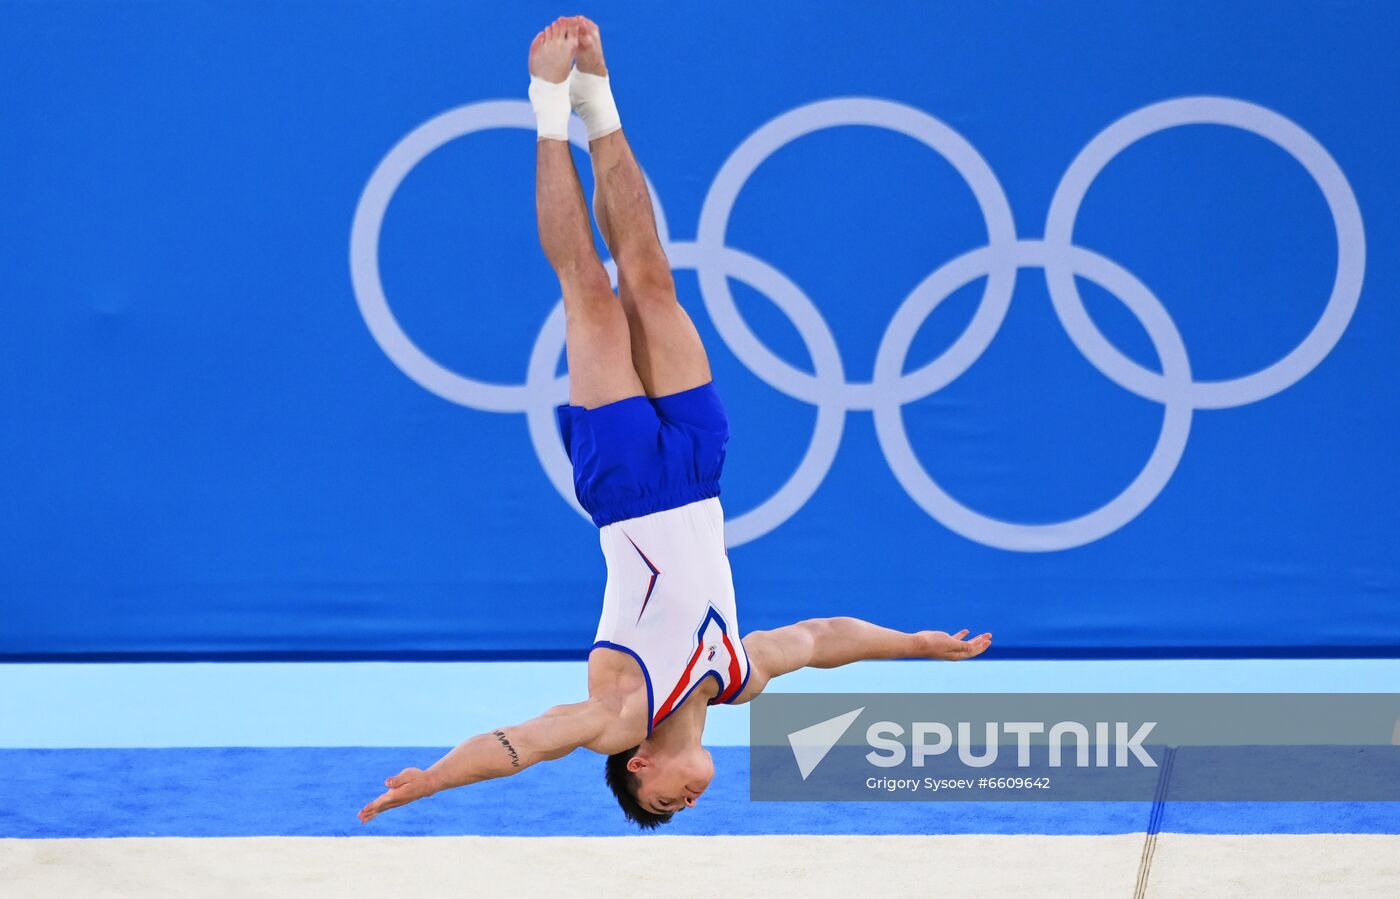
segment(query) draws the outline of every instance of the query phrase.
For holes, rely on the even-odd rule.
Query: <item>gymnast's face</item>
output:
[[[657,814],[667,814],[695,806],[698,798],[708,787],[714,775],[714,768],[711,754],[701,746],[697,745],[670,753],[639,753],[628,761],[628,770],[637,776],[638,784],[635,794],[638,801],[647,810]]]

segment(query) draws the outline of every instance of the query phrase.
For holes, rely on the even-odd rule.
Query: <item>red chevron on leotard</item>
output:
[[[713,701],[717,703],[728,703],[736,696],[743,683],[741,679],[737,654],[727,632],[722,631],[722,638],[724,646],[729,653],[729,663],[728,672],[729,682],[728,687]]]
[[[653,717],[653,726],[670,714],[675,703],[680,697],[689,682],[691,673],[700,657],[705,642],[701,639],[682,674],[664,703]]]

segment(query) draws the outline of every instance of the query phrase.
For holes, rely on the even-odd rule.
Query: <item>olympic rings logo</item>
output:
[[[1226,97],[1186,97],[1148,105],[1115,121],[1091,140],[1071,163],[1052,197],[1042,239],[1017,236],[1009,202],[994,172],[973,146],[945,123],[913,107],[873,97],[818,101],[781,114],[748,137],[723,164],[704,201],[695,241],[673,241],[653,185],[658,231],[673,268],[696,270],[706,311],[735,356],[768,385],[818,409],[811,443],[793,474],[767,499],[725,526],[731,547],[753,540],[781,525],[804,505],[825,478],[841,443],[847,412],[870,411],[889,467],[910,497],[931,517],[962,536],[989,546],[1024,552],[1062,550],[1093,542],[1121,528],[1144,510],[1167,484],[1183,454],[1195,410],[1228,408],[1260,401],[1296,383],[1322,361],[1340,339],[1358,303],[1365,270],[1365,234],[1357,200],[1343,172],[1323,146],[1300,126],[1265,107]],[[1299,344],[1271,365],[1247,375],[1219,381],[1194,381],[1181,335],[1161,301],[1123,266],[1072,241],[1076,217],[1091,183],[1116,155],[1139,140],[1166,129],[1193,124],[1224,125],[1251,132],[1282,148],[1301,164],[1321,189],[1336,229],[1338,263],[1332,290],[1319,321]],[[848,382],[834,335],[817,307],[788,277],[761,260],[726,244],[727,223],[741,188],[764,160],[791,141],[828,128],[853,125],[887,129],[920,141],[952,164],[970,187],[987,225],[988,243],[940,265],[907,296],[883,333],[870,382]],[[1055,313],[1076,348],[1110,381],[1165,408],[1161,431],[1147,463],[1133,481],[1108,503],[1077,518],[1049,524],[1020,524],[988,517],[957,501],[924,469],[909,442],[901,407],[935,393],[968,370],[994,339],[1011,303],[1018,271],[1043,268]],[[552,407],[567,399],[567,377],[554,374],[566,339],[562,300],[552,310],[533,345],[524,384],[491,384],[448,370],[421,351],[398,325],[385,297],[378,267],[378,244],[385,211],[402,180],[426,156],[454,139],[497,127],[535,130],[533,113],[525,100],[468,103],[416,127],[391,150],[370,176],[355,211],[349,244],[352,282],[360,313],[383,351],[410,378],[439,397],[479,410],[525,414],[533,446],[553,486],[576,511],[570,465],[555,425]],[[1075,284],[1076,276],[1095,282],[1118,298],[1145,328],[1160,362],[1161,373],[1144,368],[1110,344],[1089,316]],[[915,371],[903,372],[910,345],[925,319],[954,291],[980,277],[988,279],[976,312],[962,334],[938,357]],[[738,312],[728,281],[734,279],[762,293],[792,320],[812,359],[814,374],[794,368],[762,343]],[[570,140],[587,148],[581,122],[572,121]]]

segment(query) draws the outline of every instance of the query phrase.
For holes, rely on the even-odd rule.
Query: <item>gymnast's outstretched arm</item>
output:
[[[595,698],[584,702],[557,706],[529,721],[476,736],[462,743],[428,769],[408,768],[385,781],[387,791],[364,807],[358,814],[363,824],[382,812],[448,789],[515,774],[535,764],[560,758],[581,747],[608,754],[624,750],[639,742],[636,724],[630,727],[625,724],[615,705]]]
[[[908,633],[882,627],[856,618],[839,617],[807,620],[770,631],[755,631],[742,638],[751,665],[748,683],[736,702],[747,702],[762,692],[771,679],[805,667],[832,668],[868,659],[923,658],[955,661],[974,657],[986,651],[993,636],[987,632],[969,639],[967,629],[954,634],[932,630]]]

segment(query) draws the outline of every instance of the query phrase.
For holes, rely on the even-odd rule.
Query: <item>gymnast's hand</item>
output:
[[[438,791],[429,773],[417,768],[406,768],[398,775],[387,779],[384,785],[390,789],[365,806],[358,814],[361,823],[366,823],[383,811],[402,806],[421,798],[432,795]]]
[[[427,770],[408,768],[384,782],[389,790],[365,806],[357,815],[363,824],[380,813],[448,789],[466,786],[490,779],[511,776],[535,764],[562,758],[582,746],[607,756],[638,744],[645,735],[646,705],[641,706],[632,717],[623,716],[611,701],[592,698],[584,702],[555,706],[532,720],[477,735],[457,746]]]
[[[989,632],[967,639],[969,630],[965,629],[951,635],[942,631],[922,631],[915,634],[919,649],[919,656],[927,658],[955,661],[977,657],[990,646],[992,636]]]

